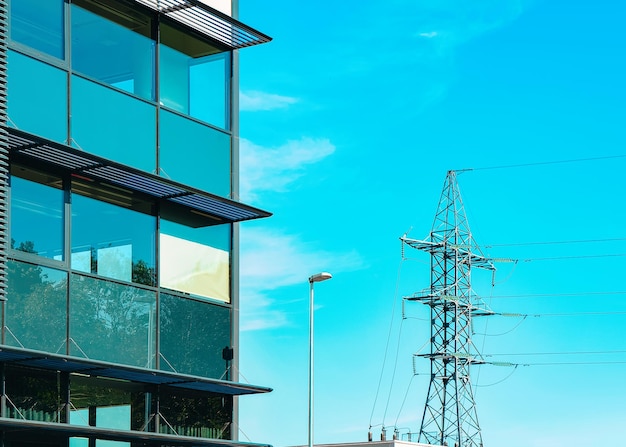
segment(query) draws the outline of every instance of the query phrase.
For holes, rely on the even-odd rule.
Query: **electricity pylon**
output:
[[[401,237],[402,244],[431,254],[431,284],[428,290],[405,299],[427,304],[431,310],[431,326],[430,353],[422,356],[430,359],[431,377],[419,435],[418,442],[459,447],[482,447],[482,439],[470,377],[470,365],[482,362],[472,342],[472,317],[492,314],[473,292],[471,286],[471,268],[480,268],[496,271],[490,259],[484,257],[472,237],[457,183],[455,171],[448,171],[431,232],[427,240],[418,240]]]

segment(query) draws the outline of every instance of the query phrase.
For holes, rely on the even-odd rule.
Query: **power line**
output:
[[[552,317],[575,316],[579,316],[602,315],[622,315],[626,314],[626,311],[608,311],[604,312],[582,312],[560,313],[548,313],[532,314],[510,313],[496,313],[492,314],[506,317],[521,317],[525,318],[530,317]]]
[[[584,362],[545,362],[525,363],[521,363],[517,364],[513,363],[509,365],[495,365],[498,366],[558,366],[587,365],[596,365],[619,364],[626,364],[626,361],[594,361]]]
[[[557,241],[546,241],[530,242],[510,243],[506,243],[492,244],[484,245],[485,248],[502,247],[519,246],[542,245],[574,244],[583,243],[598,243],[607,242],[626,241],[626,238],[608,238],[604,239],[593,239],[579,240]]]
[[[531,258],[523,259],[523,262],[542,261],[562,260],[577,259],[595,258],[618,257],[622,257],[626,256],[626,253],[619,253],[615,254],[611,254],[589,255],[583,255],[561,256],[551,257],[535,258]]]
[[[597,292],[590,291],[592,292],[582,292],[562,293],[530,294],[508,295],[494,295],[489,297],[491,300],[492,298],[499,299],[528,298],[537,298],[560,297],[581,297],[585,298],[590,295],[622,295],[626,294],[626,291],[617,291]]]
[[[585,158],[577,159],[571,159],[552,161],[537,162],[517,164],[507,165],[492,166],[488,167],[474,168],[470,168],[459,170],[456,172],[467,171],[490,170],[515,168],[536,166],[545,165],[560,164],[580,162],[595,161],[611,159],[622,158],[626,158],[626,154],[621,155],[608,156],[594,157]]]
[[[611,351],[581,351],[559,352],[544,352],[522,353],[501,353],[487,354],[483,357],[508,356],[520,356],[543,355],[595,355],[618,354],[625,354],[626,350],[615,350]]]

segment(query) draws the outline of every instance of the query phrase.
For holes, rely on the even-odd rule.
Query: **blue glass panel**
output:
[[[160,29],[160,73],[159,77],[160,87],[160,99],[161,104],[182,113],[224,129],[229,129],[229,115],[231,66],[230,53],[221,51],[207,42],[162,22]]]
[[[149,285],[155,285],[155,254],[156,218],[136,211],[77,194],[72,194],[72,242],[71,265],[72,269],[86,272],[123,281],[134,282]],[[118,200],[122,200],[123,196],[119,195]],[[73,185],[74,189],[80,185]]]
[[[90,11],[73,3],[71,11],[72,21],[72,68],[76,71],[147,99],[154,99],[154,59],[155,42],[149,37],[151,30],[151,20],[134,10],[117,10],[101,7],[96,3],[88,1],[74,2],[79,3]]]
[[[64,58],[64,20],[63,16],[64,4],[63,0],[19,0],[10,2],[10,36],[12,40],[20,43],[60,59]]]
[[[159,314],[160,330],[160,369],[213,378],[222,378],[225,372],[226,364],[222,357],[222,348],[230,346],[230,309],[223,307],[173,296],[161,293]]]
[[[11,218],[10,222],[11,234],[11,248],[21,251],[59,260],[63,260],[63,239],[64,229],[63,224],[64,192],[60,189],[61,181],[57,178],[50,175],[47,179],[53,187],[18,177],[11,176]]]
[[[72,142],[83,150],[117,162],[150,172],[154,172],[156,165],[156,111],[154,106],[133,97],[79,77],[72,76]]]
[[[162,233],[174,236],[183,239],[229,252],[231,248],[231,224],[226,224],[195,228],[184,225],[163,219],[160,220],[160,228]]]
[[[8,125],[58,142],[65,143],[67,138],[67,74],[63,71],[52,66],[15,52],[8,51]]]
[[[174,180],[221,196],[228,197],[230,193],[231,181],[231,164],[230,135],[168,111],[160,110],[160,172]]]
[[[189,66],[190,98],[190,115],[224,129],[228,128],[228,109],[227,104],[229,103],[230,53],[216,55],[194,60]]]
[[[69,322],[71,342],[70,355],[147,368],[154,368],[155,338],[156,333],[154,312],[156,307],[156,293],[130,286],[118,284],[74,274],[72,274],[70,288],[70,318]]]
[[[227,129],[228,117],[229,70],[230,66],[229,53],[215,55],[198,58],[188,56],[165,45],[160,46],[160,101],[164,105],[182,113],[187,114],[221,128]]]
[[[50,268],[14,261],[8,261],[8,277],[7,300],[4,304],[5,320],[5,344],[12,346],[16,346],[55,353],[65,353],[66,327],[67,285],[67,273]]]

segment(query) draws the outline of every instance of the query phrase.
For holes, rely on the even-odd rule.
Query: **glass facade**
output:
[[[147,172],[157,173],[202,190],[227,197],[231,192],[231,162],[230,107],[232,64],[230,53],[168,22],[159,22],[139,9],[117,0],[73,0],[65,6],[64,0],[26,0],[12,3],[10,42],[15,51],[9,51],[9,125],[58,142],[70,144],[80,149]],[[203,163],[180,162],[197,158],[203,159]]]
[[[7,119],[13,151],[9,154],[8,225],[6,232],[7,278],[6,301],[0,301],[1,327],[0,371],[4,385],[0,410],[0,435],[7,446],[38,445],[82,447],[177,446],[176,436],[232,439],[234,395],[249,392],[227,382],[231,379],[238,304],[232,293],[233,225],[224,215],[201,214],[194,206],[211,194],[229,198],[233,192],[233,144],[231,107],[233,67],[232,46],[202,33],[201,24],[178,19],[189,11],[155,12],[138,1],[118,0],[8,0]],[[67,424],[61,429],[5,430],[6,420]],[[173,199],[200,190],[196,203]],[[173,195],[162,198],[148,188],[162,188]],[[86,153],[92,166],[73,164]],[[193,8],[212,15],[211,10],[194,2]],[[35,148],[34,137],[52,141]],[[173,185],[167,180],[154,181],[153,174],[186,186]],[[108,169],[106,181],[95,172]],[[29,150],[44,154],[35,161]],[[146,432],[161,438],[144,440]],[[143,182],[142,188],[134,188],[133,182]]]

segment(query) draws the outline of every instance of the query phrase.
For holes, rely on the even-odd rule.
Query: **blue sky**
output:
[[[384,423],[388,431],[418,432],[428,386],[428,361],[417,360],[413,371],[413,353],[428,351],[428,308],[407,304],[403,320],[401,298],[429,286],[429,255],[406,252],[402,261],[399,239],[404,233],[419,240],[428,236],[447,170],[474,168],[457,176],[473,235],[488,256],[517,259],[517,263],[499,263],[494,288],[488,273],[475,272],[474,288],[499,316],[476,320],[474,341],[488,361],[518,363],[520,367],[485,365],[472,371],[479,417],[485,446],[525,447],[618,444],[625,438],[626,344],[622,329],[626,320],[624,276],[626,245],[624,196],[626,159],[626,58],[626,4],[617,0],[487,0],[470,3],[453,0],[405,1],[311,2],[240,0],[240,19],[275,38],[267,45],[241,50],[241,200],[274,212],[273,218],[241,224],[241,380],[275,388],[271,394],[241,398],[240,437],[281,447],[307,443],[308,276],[328,270],[335,278],[316,286],[315,441],[319,443],[366,441],[369,425],[377,438]]]

